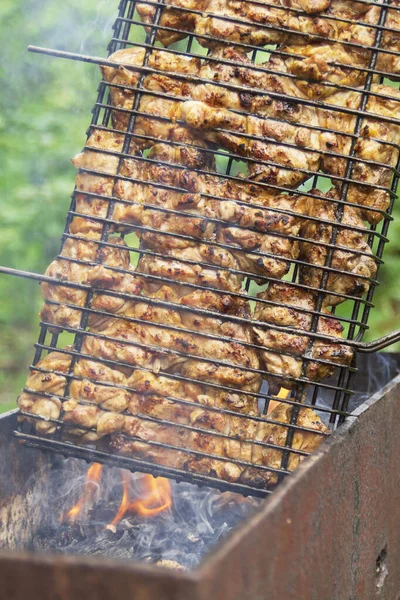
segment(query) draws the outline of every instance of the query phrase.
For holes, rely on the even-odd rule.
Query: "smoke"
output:
[[[118,469],[105,467],[97,492],[74,523],[65,520],[65,516],[82,494],[88,465],[84,462],[76,459],[58,459],[49,474],[50,478],[48,486],[39,485],[33,488],[34,504],[43,506],[41,519],[28,549],[38,552],[44,551],[64,554],[95,555],[152,562],[163,560],[173,561],[187,569],[195,568],[209,551],[244,519],[254,512],[262,500],[246,499],[239,495],[219,491],[186,483],[178,483],[171,481],[172,507],[151,518],[128,512],[117,526],[115,532],[108,530],[107,526],[115,516],[122,497],[121,474]],[[131,481],[130,488],[140,490],[143,474],[130,474]]]
[[[353,380],[351,386],[354,392],[349,401],[347,412],[352,412],[359,408],[365,401],[391,381],[400,371],[400,362],[396,354],[381,352],[379,353],[358,355],[357,360],[358,371]],[[323,411],[318,411],[318,406],[330,409],[334,406],[335,396],[335,390],[321,387],[319,391],[316,407],[316,411],[325,425],[329,425],[330,413]],[[338,375],[336,374],[323,382],[334,387],[338,385]],[[312,402],[313,390],[309,389],[306,403]]]
[[[362,367],[356,377],[354,386],[355,392],[350,400],[349,407],[350,413],[360,407],[362,403],[384,387],[388,383],[400,373],[400,363],[398,359],[398,355],[382,352],[372,354],[367,354],[362,357]],[[357,364],[361,363],[360,357]]]

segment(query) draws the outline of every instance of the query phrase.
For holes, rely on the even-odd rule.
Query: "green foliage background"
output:
[[[111,33],[111,25],[117,10],[118,0],[67,0],[63,3],[52,0],[1,0],[0,9],[0,265],[42,273],[57,253],[74,183],[74,170],[69,160],[83,147],[91,109],[94,103],[99,76],[97,67],[26,53],[27,44],[32,44],[104,56]],[[39,285],[31,281],[0,275],[0,410],[14,407],[17,394],[24,382],[38,332],[38,313],[41,303]],[[381,284],[375,296],[377,307],[371,314],[371,328],[366,339],[372,339],[399,326],[400,300],[399,272],[400,236],[400,206],[397,205],[390,233],[391,242],[386,251],[386,263],[380,273]]]

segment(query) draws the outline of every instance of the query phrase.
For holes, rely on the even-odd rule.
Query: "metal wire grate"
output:
[[[104,252],[122,250],[116,232],[125,240],[126,248],[139,266],[144,257],[165,260],[167,255],[137,241],[145,233],[154,233],[163,240],[170,238],[189,244],[203,243],[216,251],[257,255],[260,260],[280,260],[289,266],[283,280],[288,290],[314,293],[314,305],[296,307],[296,311],[311,319],[307,328],[269,322],[238,313],[227,313],[136,293],[107,289],[100,285],[20,272],[14,274],[36,278],[48,285],[74,289],[87,294],[83,305],[67,304],[67,308],[80,311],[79,325],[59,325],[43,320],[31,372],[62,377],[66,383],[61,393],[25,387],[24,395],[62,401],[60,414],[47,416],[22,410],[30,425],[25,422],[16,435],[30,446],[137,470],[264,497],[291,469],[292,457],[301,459],[310,453],[296,442],[296,433],[327,437],[329,429],[309,427],[299,421],[302,407],[313,409],[331,431],[347,417],[356,364],[313,353],[318,342],[353,350],[369,350],[383,346],[383,341],[369,347],[362,342],[370,311],[399,178],[399,139],[369,137],[397,159],[397,165],[356,155],[365,121],[384,123],[388,129],[400,126],[400,114],[373,116],[367,102],[384,97],[376,86],[392,75],[379,67],[379,56],[399,57],[400,53],[381,45],[385,35],[393,31],[385,25],[389,10],[400,10],[395,4],[356,2],[380,11],[375,23],[356,23],[375,38],[371,46],[342,40],[339,45],[368,56],[362,65],[351,65],[352,71],[359,72],[363,84],[357,87],[328,81],[322,84],[324,88],[358,94],[358,107],[331,104],[329,98],[316,99],[204,77],[184,72],[172,72],[151,66],[152,53],[161,49],[158,38],[160,32],[174,33],[184,39],[163,50],[171,59],[189,57],[217,66],[246,68],[254,77],[271,76],[290,82],[304,82],[304,76],[275,70],[273,61],[262,65],[260,58],[305,59],[282,45],[262,46],[220,38],[217,44],[244,50],[251,58],[251,65],[220,57],[201,45],[217,42],[212,36],[194,31],[185,31],[163,24],[164,4],[149,1],[121,0],[108,56],[123,48],[143,49],[142,63],[137,66],[121,61],[120,67],[138,75],[134,86],[105,80],[101,82],[88,137],[96,130],[122,137],[120,149],[86,147],[91,153],[117,160],[116,173],[80,165],[79,174],[113,179],[111,194],[75,189],[62,242],[89,244],[88,238],[70,228],[77,219],[85,219],[99,234],[89,241],[97,247],[95,260],[60,254],[58,259],[76,266],[101,267]],[[140,421],[172,431],[178,427],[184,439],[191,434],[257,448],[279,453],[279,463],[256,464],[245,452],[236,457],[198,448],[125,434],[106,436],[87,447],[69,438],[68,429],[93,432],[95,426],[66,422],[64,408],[70,399],[72,383],[87,380],[75,373],[80,359],[88,359],[123,373],[133,369],[132,363],[114,356],[94,356],[84,351],[90,339],[157,353],[160,347],[107,335],[90,327],[90,319],[108,317],[116,322],[155,326],[163,331],[192,336],[194,329],[96,308],[95,300],[101,290],[101,297],[143,302],[156,309],[166,309],[245,327],[300,336],[304,347],[301,353],[275,348],[272,353],[301,361],[301,370],[296,374],[271,372],[263,365],[234,364],[184,349],[162,347],[163,355],[210,364],[222,369],[234,366],[237,372],[267,379],[271,385],[254,389],[203,380],[180,373],[134,365],[136,371],[165,377],[182,385],[200,385],[212,391],[244,395],[259,406],[260,414],[249,414],[217,405],[206,405],[206,413],[260,426],[265,424],[285,431],[283,443],[270,434],[265,438],[249,438],[212,428],[138,412]],[[279,242],[309,243],[327,253],[322,263],[318,263],[319,281],[315,286],[300,279],[301,270],[311,265],[302,255],[289,258],[276,252],[242,248],[230,240],[206,239],[144,225],[122,222],[114,217],[116,205],[130,206],[136,202],[116,194],[117,184],[139,184],[150,193],[191,194],[189,188],[154,179],[125,173],[124,164],[133,158],[141,169],[167,165],[172,172],[185,172],[196,177],[223,176],[224,181],[239,186],[252,182],[254,193],[297,195],[312,201],[319,200],[334,210],[334,220],[315,215],[306,216],[309,222],[330,228],[329,242],[271,229],[266,232]],[[293,125],[309,133],[336,134],[350,144],[347,151],[301,145],[302,152],[333,160],[345,160],[345,171],[328,173],[306,168],[295,169],[301,183],[292,187],[272,179],[244,179],[242,173],[253,166],[290,173],[294,168],[283,161],[240,153],[242,148],[167,139],[135,129],[140,117],[159,124],[170,123],[170,117],[142,112],[142,97],[175,102],[189,99],[146,86],[147,76],[164,76],[193,85],[211,85],[223,92],[252,95],[291,107],[320,111],[354,120],[350,129],[337,130],[311,122],[305,124],[229,106],[232,116],[272,123],[274,127]],[[330,288],[329,276],[347,277],[349,272],[334,265],[335,251],[350,251],[337,240],[342,232],[365,234],[376,260],[377,274],[356,276],[368,289],[363,297]],[[208,291],[218,296],[279,309],[282,304],[294,309],[293,303],[256,296],[268,284],[280,283],[282,276],[264,275],[243,268],[222,267],[229,276],[243,278],[242,289],[230,290],[183,280],[179,283],[190,291]],[[123,438],[157,451],[184,453],[195,458],[193,468],[154,463],[143,451],[138,457],[113,454]],[[387,211],[372,205],[367,209],[373,224],[368,228],[345,220],[346,207],[367,210],[348,198],[357,185],[370,194],[376,190],[390,199]],[[204,158],[204,164],[194,167],[155,159],[145,151],[132,154],[132,143],[139,141],[147,148],[162,142],[177,150],[197,150]],[[212,467],[205,473],[201,460],[231,464],[269,474],[273,485],[267,486],[247,480],[224,481]],[[216,134],[295,151],[301,147],[295,142],[257,133],[232,131],[228,126],[215,127]],[[171,217],[183,217],[219,227],[228,225],[220,218],[199,212],[162,206],[156,202],[142,202],[143,209]],[[237,206],[267,210],[278,218],[300,217],[292,209],[273,205],[266,207],[262,203],[201,191],[205,203],[233,200]],[[278,400],[291,409],[288,421],[276,420],[268,410],[269,404],[276,401],[273,384],[291,388],[287,396]],[[32,47],[35,52],[112,67],[119,63],[106,59]],[[69,361],[67,371],[53,371],[38,364],[44,354],[56,350]],[[380,169],[390,174],[384,185],[355,177],[355,169]],[[174,255],[173,260],[181,265],[214,271],[217,277],[222,268],[207,260],[201,261]],[[107,205],[105,214],[77,211],[77,196]],[[145,284],[179,285],[178,279],[139,270]],[[138,42],[144,28],[137,11],[137,4],[155,8],[143,42]],[[166,394],[162,399],[185,409],[200,408],[195,399]],[[230,344],[233,336],[207,332],[196,328],[196,338]],[[342,324],[345,340],[339,340],[320,328],[321,322]],[[316,381],[309,377],[309,365],[336,371],[333,377]],[[115,107],[112,92],[130,93],[134,100],[131,108]],[[247,4],[276,10],[304,17],[303,10],[252,1]],[[338,43],[323,36],[296,31],[296,41]],[[256,354],[266,349],[257,339],[240,340],[241,347]],[[137,389],[125,383],[100,381],[101,386],[137,394]],[[256,26],[269,32],[293,34],[292,29],[264,22]],[[173,7],[182,13],[182,24],[188,15],[205,18],[213,12]],[[106,268],[116,275],[133,275],[129,268],[114,265]],[[350,18],[321,14],[329,22],[355,24]],[[244,19],[218,15],[220,21],[243,26]],[[54,426],[51,435],[42,435],[34,422]],[[113,126],[112,116],[125,117],[126,129]],[[353,257],[369,257],[369,250],[352,248]],[[326,312],[324,305],[327,295],[334,297],[332,312]],[[336,186],[338,193],[326,196],[327,181]],[[65,333],[74,334],[73,347],[65,347]],[[345,312],[335,307],[338,300],[353,308]],[[246,231],[261,233],[255,224],[246,224]],[[49,307],[61,306],[61,302],[47,297]],[[335,61],[333,66],[349,70],[349,65]],[[216,159],[217,170],[210,169],[210,158]],[[173,126],[187,125],[180,116]],[[393,84],[393,102],[399,101]],[[90,406],[90,402],[80,401],[81,406]],[[125,237],[134,231],[137,238]],[[240,229],[240,224],[227,224]]]

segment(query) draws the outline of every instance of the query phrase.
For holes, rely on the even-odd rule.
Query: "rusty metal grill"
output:
[[[118,226],[123,239],[128,233],[155,233],[164,239],[171,236],[185,243],[203,243],[217,251],[257,254],[262,259],[281,260],[289,265],[284,284],[294,291],[303,290],[316,293],[313,308],[295,308],[312,320],[307,330],[258,320],[237,314],[225,314],[197,306],[4,268],[1,271],[88,293],[84,306],[66,305],[81,312],[79,327],[59,326],[42,320],[32,371],[50,373],[36,364],[49,352],[56,351],[71,358],[68,372],[59,373],[68,382],[59,398],[64,403],[70,400],[70,385],[81,379],[73,371],[80,358],[86,358],[119,370],[132,369],[132,364],[111,357],[96,357],[84,353],[83,344],[89,338],[113,342],[144,350],[160,350],[145,343],[117,339],[88,328],[89,317],[96,315],[127,323],[153,325],[165,331],[177,332],[220,342],[233,342],[231,336],[151,321],[97,309],[91,305],[95,294],[128,301],[146,301],[146,305],[214,318],[237,325],[299,335],[307,339],[306,351],[301,355],[276,349],[274,353],[301,359],[301,373],[295,377],[289,374],[272,373],[274,381],[291,382],[290,393],[278,401],[292,408],[288,423],[277,421],[266,415],[270,401],[277,401],[265,383],[257,392],[211,381],[203,381],[177,373],[158,371],[157,373],[182,384],[198,384],[211,390],[241,394],[258,402],[260,414],[247,414],[207,404],[207,412],[257,423],[270,423],[286,430],[284,446],[273,439],[264,440],[251,439],[245,441],[259,447],[281,452],[280,466],[258,464],[154,439],[131,438],[151,447],[272,473],[279,482],[289,473],[290,456],[306,457],[309,452],[295,446],[296,431],[326,437],[327,430],[316,431],[298,423],[300,407],[311,407],[332,431],[349,415],[355,360],[345,365],[312,355],[316,341],[337,344],[337,339],[319,331],[320,316],[329,322],[337,319],[345,330],[340,344],[356,351],[373,351],[398,338],[398,333],[369,345],[362,342],[371,308],[377,275],[356,277],[370,286],[364,297],[328,289],[330,274],[346,277],[348,271],[333,266],[334,250],[350,250],[336,241],[342,230],[366,234],[379,272],[400,173],[399,151],[400,134],[397,140],[369,137],[397,157],[397,165],[357,156],[357,143],[362,135],[363,119],[374,121],[373,113],[368,111],[368,99],[383,97],[373,84],[386,82],[393,75],[378,67],[378,57],[386,55],[400,58],[400,53],[381,45],[385,34],[394,32],[385,25],[389,11],[400,11],[398,4],[385,2],[383,4],[358,0],[357,5],[365,5],[380,12],[375,23],[357,22],[358,26],[374,32],[374,45],[340,40],[340,46],[368,54],[367,65],[351,65],[351,70],[362,73],[363,85],[356,87],[328,81],[322,84],[337,91],[358,92],[361,104],[357,108],[332,104],[327,99],[317,100],[148,66],[153,51],[161,49],[172,57],[197,57],[201,62],[244,68],[243,64],[212,55],[212,52],[202,45],[217,41],[211,36],[161,24],[165,3],[142,0],[121,0],[108,52],[110,57],[116,50],[141,47],[145,51],[142,66],[119,63],[131,73],[139,73],[134,87],[102,79],[88,135],[97,129],[124,137],[120,150],[89,147],[90,152],[118,159],[116,174],[80,166],[79,173],[113,178],[112,195],[75,189],[62,242],[62,249],[67,240],[88,243],[88,238],[73,232],[69,228],[77,217],[88,220],[98,227],[99,239],[92,240],[101,249],[116,250],[121,248],[113,233]],[[317,199],[334,206],[335,220],[307,215],[307,221],[331,228],[329,242],[312,239],[315,248],[327,249],[324,263],[318,263],[320,284],[314,287],[299,281],[299,272],[310,264],[300,256],[291,258],[257,250],[247,250],[234,244],[115,220],[114,206],[136,204],[114,194],[116,182],[136,183],[150,190],[162,190],[165,193],[190,194],[187,188],[143,177],[132,177],[120,173],[126,159],[151,168],[163,164],[144,152],[132,155],[131,143],[137,139],[147,143],[147,148],[160,142],[174,148],[197,150],[204,156],[216,159],[217,171],[208,166],[190,167],[177,163],[164,162],[172,170],[183,170],[199,177],[212,174],[238,185],[250,182],[241,175],[243,160],[249,166],[253,164],[290,172],[292,167],[280,162],[245,155],[216,145],[166,139],[134,131],[138,117],[161,123],[169,123],[169,117],[145,113],[139,108],[143,96],[176,102],[186,98],[145,86],[147,75],[166,76],[190,84],[205,84],[238,94],[250,94],[355,119],[350,131],[300,122],[297,127],[311,132],[333,133],[350,142],[349,152],[334,151],[305,145],[300,149],[323,158],[347,160],[344,175],[299,168],[303,183],[290,188],[275,181],[253,181],[254,187],[267,193],[300,194],[311,201]],[[73,425],[64,422],[64,410],[57,418],[43,419],[39,414],[21,413],[37,422],[53,422],[55,431],[51,436],[40,435],[31,424],[24,423],[16,434],[28,446],[262,497],[272,489],[260,489],[259,485],[221,480],[216,473],[155,464],[151,460],[112,453],[104,438],[89,447],[66,439],[66,431]],[[241,268],[223,267],[174,255],[172,261],[243,278],[243,288],[235,291],[186,281],[179,283],[189,290],[205,290],[237,299],[279,308],[281,302],[255,297],[259,288],[282,278],[257,274]],[[256,45],[236,40],[218,39],[220,46],[243,49],[253,63],[244,67],[254,74],[277,76],[291,82],[304,81],[299,75],[274,70],[259,63],[262,55],[286,59],[305,58],[300,54],[286,52],[284,45]],[[346,207],[363,208],[348,198],[350,186],[361,186],[370,193],[377,189],[391,199],[387,211],[368,205],[369,214],[380,215],[368,229],[343,221]],[[143,422],[236,442],[238,439],[228,433],[140,413],[137,416]],[[240,229],[241,225],[190,210],[182,212],[156,203],[141,203],[144,210]],[[215,133],[297,150],[297,143],[216,126]],[[32,47],[33,52],[115,68],[117,62],[102,58]],[[381,168],[391,172],[389,185],[380,185],[354,178],[354,168]],[[109,204],[104,216],[79,212],[76,207],[76,195]],[[139,264],[142,258],[166,259],[164,254],[128,239],[126,248]],[[235,25],[249,24],[242,19],[186,8],[173,6],[174,11],[181,11],[183,24],[186,16],[213,17]],[[161,346],[165,354],[229,368],[232,363]],[[335,376],[313,382],[306,376],[309,363],[335,368]],[[291,219],[292,210],[233,198],[237,206],[259,208]],[[331,314],[324,312],[324,300],[328,295],[346,300],[345,306],[353,309],[345,314],[334,305]],[[339,44],[332,38],[300,31],[295,32],[297,41]],[[130,91],[134,101],[129,109],[112,104],[111,91],[118,90],[122,94]],[[178,285],[176,278],[140,272],[140,276],[147,283]],[[137,4],[155,9],[142,43],[143,23],[137,13]],[[231,114],[283,124],[279,118],[257,114],[230,106]],[[251,0],[246,4],[306,16],[303,10]],[[237,370],[271,379],[271,373],[264,366],[233,365]],[[292,243],[311,242],[300,234],[294,235],[270,230],[266,232],[278,240],[290,240]],[[174,33],[183,38],[170,47],[160,47],[158,32]],[[195,400],[173,396],[163,396],[175,406],[199,408]],[[293,29],[257,22],[257,28],[279,34],[293,34]],[[374,119],[388,126],[400,126],[400,114],[380,115]],[[95,268],[101,260],[87,261],[59,254],[59,260]],[[127,115],[127,130],[112,126],[112,114]],[[205,202],[223,202],[230,199],[219,194],[200,193]],[[318,15],[329,22],[354,24],[353,20],[328,14]],[[250,351],[262,351],[265,347],[253,339],[239,343]],[[133,394],[138,391],[130,386],[101,381],[102,386],[126,390]],[[58,395],[25,388],[24,393],[48,399]],[[337,196],[327,196],[323,193],[328,180],[338,188]],[[64,332],[74,335],[73,347],[65,347]],[[112,266],[106,268],[116,274],[130,274],[126,269]],[[370,255],[359,248],[351,252],[358,257]],[[350,65],[338,61],[330,64],[348,70]],[[151,369],[136,364],[135,370],[151,373]],[[246,225],[246,230],[260,233],[256,226]],[[51,307],[61,303],[51,299],[46,300]],[[178,118],[176,126],[187,124]]]

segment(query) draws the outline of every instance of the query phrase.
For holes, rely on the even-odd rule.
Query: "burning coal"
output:
[[[86,463],[74,459],[60,460],[53,473],[48,499],[49,509],[42,524],[32,542],[32,550],[67,554],[100,555],[116,558],[140,560],[174,568],[193,569],[212,547],[258,507],[261,501],[230,493],[225,493],[185,483],[178,484],[162,477],[156,478],[147,474],[133,474],[125,470],[104,467],[96,462],[87,469]]]

